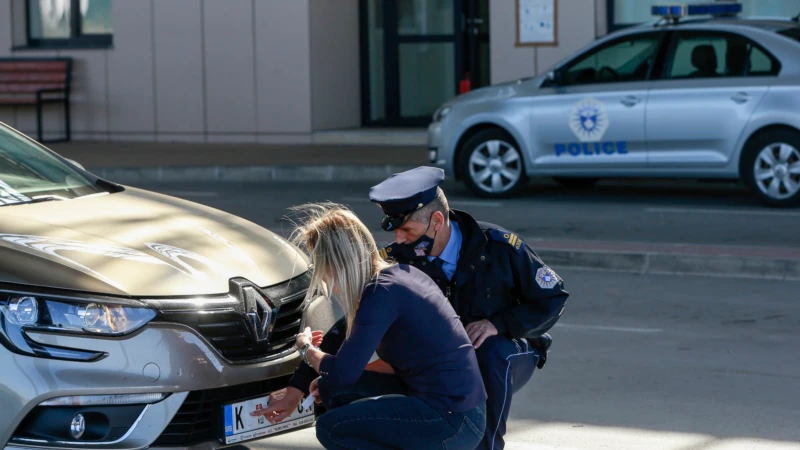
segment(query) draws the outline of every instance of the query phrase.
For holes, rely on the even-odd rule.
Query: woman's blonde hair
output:
[[[314,203],[291,208],[301,214],[302,218],[292,235],[292,243],[307,251],[311,258],[313,266],[313,273],[306,299],[313,298],[324,291],[324,282],[328,282],[329,293],[336,291],[335,297],[342,307],[346,320],[348,337],[365,287],[384,269],[391,265],[380,257],[375,241],[366,225],[350,210],[345,206],[333,203]]]

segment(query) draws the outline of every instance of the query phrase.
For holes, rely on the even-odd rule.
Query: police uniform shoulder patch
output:
[[[512,246],[515,250],[519,251],[522,247],[523,242],[521,238],[514,233],[505,230],[499,229],[490,229],[485,232],[489,238],[494,241],[503,242],[508,244]]]
[[[392,244],[382,248],[379,252],[379,256],[380,255],[382,259],[387,260],[393,259],[393,252],[394,244]]]
[[[551,269],[546,265],[541,267],[537,270],[535,278],[537,283],[541,288],[546,289],[551,289],[555,287],[561,280],[559,276]]]

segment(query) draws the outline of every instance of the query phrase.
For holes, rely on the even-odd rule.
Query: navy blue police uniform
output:
[[[503,436],[513,394],[528,382],[537,366],[543,367],[551,340],[546,332],[556,323],[563,311],[568,295],[562,279],[516,234],[491,223],[479,222],[463,211],[449,210],[449,220],[458,227],[462,240],[454,274],[449,278],[440,265],[430,261],[426,251],[430,249],[424,239],[411,244],[391,244],[381,250],[381,257],[416,267],[432,278],[449,300],[464,325],[486,319],[494,325],[499,335],[487,338],[476,351],[487,396],[487,424],[484,438],[479,448],[500,449],[504,447]],[[371,189],[370,199],[379,204],[385,214],[381,225],[384,230],[393,231],[402,226],[414,212],[428,204],[436,197],[437,189],[444,179],[443,170],[431,167],[422,167],[395,175]]]

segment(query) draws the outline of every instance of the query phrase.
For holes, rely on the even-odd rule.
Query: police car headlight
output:
[[[157,316],[154,310],[135,304],[113,304],[104,299],[84,299],[48,298],[47,296],[20,294],[0,294],[0,314],[5,329],[16,328],[26,331],[37,331],[75,333],[115,336],[128,334],[140,328]]]
[[[436,110],[433,116],[433,121],[434,123],[439,122],[444,119],[451,110],[451,108],[449,107],[440,107],[440,108]]]

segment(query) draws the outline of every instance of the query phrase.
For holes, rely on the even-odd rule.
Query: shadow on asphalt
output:
[[[548,179],[532,181],[527,188],[516,200],[529,200],[578,203],[590,202],[645,203],[656,205],[668,204],[672,205],[681,204],[700,206],[718,206],[761,207],[759,200],[747,187],[737,182],[726,181],[663,180],[641,179],[601,180],[593,186],[586,188],[565,187]],[[456,196],[460,198],[478,198],[461,183],[450,181],[443,186],[450,197]]]

